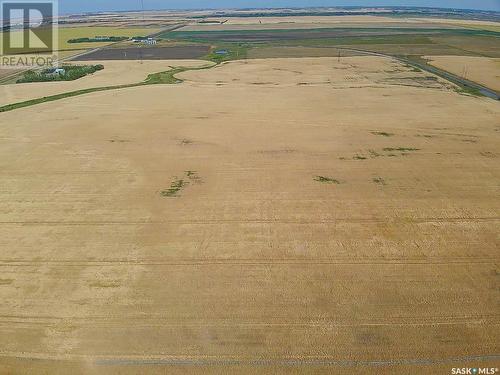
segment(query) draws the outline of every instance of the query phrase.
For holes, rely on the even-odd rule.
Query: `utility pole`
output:
[[[145,15],[144,0],[141,0],[141,7],[142,19],[143,27],[145,27]],[[143,63],[143,56],[141,48],[143,47],[138,47],[140,48],[139,53],[140,64],[142,65]]]

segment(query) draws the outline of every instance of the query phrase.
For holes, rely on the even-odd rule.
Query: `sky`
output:
[[[353,0],[349,1],[329,0],[143,0],[146,9],[193,9],[240,8],[259,7],[263,8],[276,7],[301,7],[340,6],[421,6],[470,9],[491,10],[500,11],[500,0],[377,0]],[[112,10],[116,11],[127,10],[136,10],[141,8],[141,0],[59,0],[59,9],[61,13],[75,13]]]

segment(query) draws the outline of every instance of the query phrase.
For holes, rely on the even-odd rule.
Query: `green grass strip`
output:
[[[21,102],[10,104],[0,107],[0,112],[6,112],[10,111],[43,103],[50,102],[86,94],[94,92],[107,91],[115,89],[125,88],[138,86],[141,84],[133,84],[129,85],[112,86],[93,88],[79,90],[60,94],[39,98]]]

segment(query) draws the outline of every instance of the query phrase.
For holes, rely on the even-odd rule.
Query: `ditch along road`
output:
[[[430,65],[422,63],[403,57],[394,55],[390,55],[372,51],[349,48],[335,47],[339,50],[351,51],[373,56],[377,56],[391,58],[411,66],[438,76],[463,88],[468,89],[476,90],[484,96],[491,98],[495,100],[500,100],[500,93],[492,89],[446,71]]]

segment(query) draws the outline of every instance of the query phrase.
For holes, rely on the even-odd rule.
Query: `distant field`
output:
[[[491,21],[481,20],[471,20],[444,18],[418,17],[414,18],[398,17],[386,14],[384,15],[364,15],[322,16],[316,15],[280,17],[276,16],[246,17],[208,17],[202,20],[203,23],[191,24],[179,30],[182,31],[204,31],[227,30],[292,29],[306,29],[340,27],[360,28],[379,27],[420,28],[436,28],[459,29],[463,28],[495,31],[500,32],[500,23]]]
[[[468,20],[448,19],[444,19],[436,18],[438,19],[426,18],[416,18],[410,20],[420,22],[427,22],[435,24],[445,25],[456,26],[473,29],[495,31],[500,33],[500,22],[487,21],[477,20]]]
[[[68,40],[72,39],[89,37],[90,38],[97,36],[123,36],[128,37],[149,35],[159,31],[161,29],[149,28],[130,28],[108,27],[61,27],[59,30],[59,50],[70,49],[81,49],[94,48],[110,44],[110,42],[94,43],[80,43],[77,45],[68,43]]]
[[[261,59],[266,58],[284,58],[307,57],[334,57],[357,56],[362,54],[350,51],[346,51],[333,47],[308,47],[282,46],[284,47],[276,46],[265,46],[263,47],[257,47],[250,49],[247,53],[247,58],[257,58]]]
[[[438,44],[461,50],[463,55],[473,54],[481,56],[494,57],[500,57],[500,36],[470,35],[449,35],[447,36],[435,36],[431,37],[432,42]]]
[[[110,42],[104,42],[82,43],[74,44],[68,43],[68,40],[87,37],[92,38],[96,36],[124,36],[128,37],[139,36],[146,36],[161,31],[157,28],[133,28],[111,27],[102,27],[60,27],[58,33],[58,46],[59,50],[74,50],[95,48],[105,46],[110,44]],[[1,38],[2,33],[0,33]]]
[[[251,58],[299,57],[319,57],[338,56],[340,50],[342,56],[352,56],[363,55],[352,50],[368,51],[392,55],[408,56],[437,55],[453,55],[457,56],[470,55],[474,55],[471,53],[466,53],[458,49],[435,44],[361,44],[317,45],[310,44],[298,45],[277,45],[276,44],[259,46],[254,46],[248,49],[247,56]]]
[[[483,35],[500,37],[500,33],[490,31],[458,29],[456,30],[433,28],[333,28],[321,28],[319,29],[292,29],[252,30],[231,30],[209,31],[177,31],[160,34],[160,37],[186,39],[202,41],[210,41],[215,40],[227,42],[257,42],[281,40],[296,40],[319,39],[344,38],[362,38],[371,37],[376,38],[394,36],[400,38],[406,36],[409,38],[422,37],[436,35],[449,35],[470,36]]]
[[[225,23],[223,19],[209,23],[200,23],[183,27],[178,31],[225,31],[274,30],[288,30],[290,29],[301,30],[339,28],[367,29],[374,28],[423,28],[436,28],[459,29],[460,26],[431,23],[423,23],[385,19],[379,22],[350,21],[329,19],[316,20],[304,20],[300,22],[295,19],[293,21],[283,20],[280,23],[272,19],[270,23],[268,19],[253,19],[253,23],[243,23],[239,20],[229,20]]]
[[[209,52],[209,46],[198,46],[176,46],[168,47],[146,48],[138,48],[134,47],[126,48],[112,48],[99,50],[73,59],[76,61],[99,60],[153,60],[176,59],[192,59],[199,58],[205,55]]]
[[[307,30],[298,29],[280,30],[257,30],[193,31],[175,31],[162,34],[162,38],[203,43],[244,43],[250,50],[254,48],[291,46],[308,48],[329,47],[350,47],[370,51],[396,55],[460,55],[500,57],[500,33],[488,31],[459,29],[379,28],[329,28]],[[310,56],[306,52],[303,56]]]
[[[219,22],[225,22],[223,27],[260,27],[265,27],[274,26],[278,27],[293,24],[297,26],[304,25],[308,27],[311,25],[325,25],[353,23],[362,23],[366,25],[372,25],[392,23],[397,23],[402,24],[401,20],[383,16],[326,16],[311,15],[307,16],[270,17],[210,17],[204,20]],[[217,27],[217,24],[197,24],[186,27],[194,30],[195,28],[204,29]]]
[[[466,25],[466,27],[474,29],[483,30],[487,30],[491,31],[500,32],[500,26],[484,26],[470,25]]]

